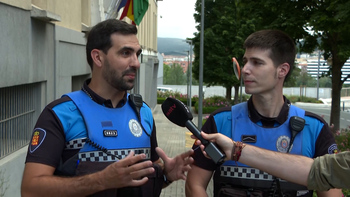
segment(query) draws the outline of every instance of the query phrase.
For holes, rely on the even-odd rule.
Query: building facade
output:
[[[17,1],[11,0],[0,0],[0,47],[0,54],[3,58],[0,65],[0,196],[20,196],[20,187],[27,147],[37,118],[45,106],[65,93],[80,89],[84,81],[90,77],[90,68],[87,63],[85,52],[85,33],[92,26],[108,17],[108,13],[119,0],[21,0]],[[141,66],[135,87],[131,92],[141,94],[146,102],[153,108],[156,104],[156,90],[158,65],[157,48],[157,0],[149,0],[149,7],[141,23],[138,27],[138,38],[144,52],[140,57]]]
[[[324,59],[320,57],[322,56],[316,52],[312,54],[303,54],[301,58],[299,56],[298,60],[298,64],[299,68],[311,75],[313,77],[317,79],[318,75],[319,77],[323,74],[326,74],[329,70],[329,68],[331,64],[330,60],[324,60]],[[344,64],[341,70],[342,73],[341,78],[343,81],[346,77],[344,84],[350,84],[350,78],[347,78],[348,75],[350,75],[350,59],[348,59]]]

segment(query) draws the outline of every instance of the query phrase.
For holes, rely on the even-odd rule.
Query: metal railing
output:
[[[39,84],[25,84],[27,85],[22,85],[3,88],[0,88],[0,159],[12,153],[28,144],[31,136],[32,130],[34,128],[35,118],[35,113],[38,108],[40,97],[38,93],[39,88]]]

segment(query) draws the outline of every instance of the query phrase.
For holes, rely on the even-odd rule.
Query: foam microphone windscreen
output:
[[[168,97],[163,103],[161,106],[162,110],[164,114],[170,121],[179,126],[184,127],[185,127],[186,122],[193,119],[192,113],[190,112],[185,104],[179,100],[176,100],[178,99]]]
[[[211,142],[205,139],[201,136],[200,131],[193,123],[192,121],[193,117],[191,113],[188,109],[185,104],[178,100],[177,99],[168,97],[163,103],[162,106],[161,105],[164,114],[170,121],[179,126],[188,128],[193,134],[196,138],[198,138],[205,147],[205,149],[204,149],[209,156],[215,163],[219,163],[223,162],[225,157],[226,157],[224,153],[220,150]]]

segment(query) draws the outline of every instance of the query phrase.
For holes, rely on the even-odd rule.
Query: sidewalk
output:
[[[153,114],[157,130],[157,134],[158,146],[164,150],[169,157],[173,157],[179,154],[188,150],[192,147],[192,141],[187,139],[187,148],[186,145],[186,135],[188,136],[192,134],[184,127],[181,127],[174,124],[168,120],[162,112],[161,105],[157,104],[157,106],[153,110]],[[161,197],[185,197],[185,180],[179,180],[174,182],[164,189],[162,190]],[[209,195],[207,196],[211,197],[213,192],[212,189],[212,183],[208,187],[207,191]],[[196,124],[198,121],[196,116],[192,121]]]
[[[318,100],[320,100],[324,103],[310,103],[298,102],[294,103],[294,105],[299,106],[316,106],[322,108],[324,108],[331,107],[332,103],[332,99],[330,98],[325,99],[321,98]],[[350,97],[341,97],[340,104],[341,108],[346,107],[344,108],[349,108],[350,106]]]

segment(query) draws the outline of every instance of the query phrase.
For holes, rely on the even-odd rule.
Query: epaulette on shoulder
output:
[[[325,119],[320,116],[314,113],[307,111],[305,111],[305,116],[313,117],[313,118],[317,119],[323,123],[324,124],[329,124],[324,120]]]
[[[150,106],[144,101],[142,102],[145,104],[150,108]]]
[[[231,111],[231,107],[233,106],[225,106],[227,107],[223,107],[218,109],[211,113],[212,116],[213,114],[213,116],[217,114],[222,112]]]
[[[52,108],[62,103],[66,102],[71,101],[71,98],[67,96],[63,96],[65,97],[62,97],[53,101],[47,105],[48,108]]]

